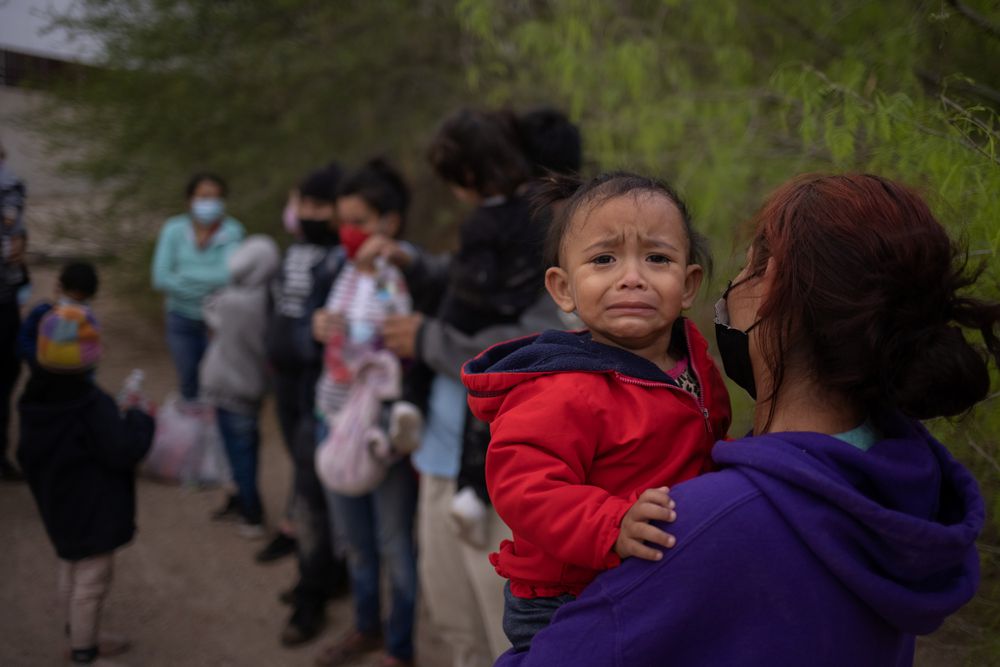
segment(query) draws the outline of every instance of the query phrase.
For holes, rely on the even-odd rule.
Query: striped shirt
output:
[[[388,315],[411,313],[411,299],[401,273],[393,265],[382,265],[376,274],[360,272],[354,263],[349,261],[344,266],[333,285],[325,306],[327,311],[343,316],[347,324],[346,330],[334,330],[324,349],[324,370],[317,384],[316,395],[316,412],[324,418],[336,413],[346,403],[352,380],[351,359],[363,348],[377,349],[381,347],[381,328]]]

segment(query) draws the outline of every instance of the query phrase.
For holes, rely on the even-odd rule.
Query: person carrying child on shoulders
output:
[[[93,371],[101,356],[99,328],[89,308],[78,304],[60,304],[42,318],[39,327],[36,367],[18,403],[21,427],[18,456],[47,532],[59,558],[59,578],[73,665],[113,665],[102,658],[127,650],[129,642],[99,633],[101,608],[111,585],[114,552],[131,541],[135,532],[135,468],[153,443],[154,419],[137,407],[120,411],[114,400],[93,382]]]
[[[553,220],[547,240],[546,288],[563,312],[575,312],[587,327],[581,332],[552,331],[496,345],[466,364],[462,373],[474,414],[491,425],[492,438],[486,460],[487,484],[496,509],[513,533],[490,558],[498,573],[509,580],[505,589],[504,630],[516,650],[527,650],[534,635],[548,624],[557,607],[576,597],[597,574],[632,556],[657,561],[663,553],[646,542],[671,548],[674,538],[647,522],[675,517],[667,487],[710,470],[712,444],[725,436],[730,422],[730,403],[723,381],[708,353],[705,339],[681,312],[692,305],[702,279],[703,240],[694,232],[684,203],[669,186],[651,179],[627,173],[610,173],[583,184],[571,178],[552,178],[549,195],[552,200],[568,198]]]

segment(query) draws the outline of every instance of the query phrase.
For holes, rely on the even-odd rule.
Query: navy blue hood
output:
[[[673,380],[653,363],[627,350],[603,344],[593,340],[589,331],[570,331],[549,330],[542,333],[513,340],[493,346],[465,364],[462,375],[467,379],[479,375],[503,373],[524,373],[541,374],[572,371],[583,372],[614,372],[644,380],[674,384]],[[674,335],[685,335],[684,326],[674,328]]]

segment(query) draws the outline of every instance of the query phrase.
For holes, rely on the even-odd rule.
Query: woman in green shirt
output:
[[[198,368],[207,344],[207,332],[202,313],[202,303],[206,296],[225,285],[229,279],[227,264],[229,256],[242,240],[245,234],[243,225],[225,213],[226,183],[221,177],[210,173],[198,173],[191,178],[186,189],[188,211],[167,220],[160,232],[152,265],[152,282],[154,288],[165,293],[167,341],[178,374],[181,394],[184,400],[191,401],[198,398]]]

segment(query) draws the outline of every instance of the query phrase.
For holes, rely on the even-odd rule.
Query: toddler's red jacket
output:
[[[525,598],[578,594],[601,571],[617,566],[620,560],[613,550],[623,516],[644,490],[678,483],[711,469],[711,446],[726,435],[732,413],[723,380],[707,352],[707,343],[691,322],[681,318],[673,329],[673,347],[687,350],[687,358],[700,386],[700,398],[684,390],[654,364],[626,350],[593,342],[588,332],[552,331],[495,345],[464,365],[463,376],[473,414],[490,423],[492,437],[486,459],[487,486],[496,510],[514,534],[489,558],[499,574],[509,579],[513,595]]]

